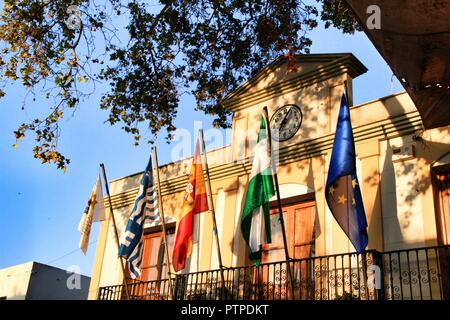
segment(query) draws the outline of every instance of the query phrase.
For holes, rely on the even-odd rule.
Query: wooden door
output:
[[[313,236],[316,211],[315,200],[290,205],[286,205],[282,207],[289,253],[291,258],[297,259],[310,258],[314,243]],[[270,210],[271,222],[271,227],[272,243],[263,245],[262,263],[285,261],[285,253],[280,219],[277,207]]]
[[[296,284],[296,299],[314,299],[315,282],[313,266],[313,262],[311,258],[314,251],[314,246],[315,238],[314,234],[316,211],[315,201],[310,201],[293,208],[293,222],[291,227],[293,235],[293,242],[292,246],[293,258],[301,260],[294,264],[294,280]]]
[[[273,263],[261,268],[259,277],[263,284],[263,289],[265,298],[270,299],[291,299],[293,298],[287,282],[290,281],[286,268],[284,244],[280,220],[277,207],[271,210],[271,225],[272,243],[263,245],[262,263]],[[310,200],[299,203],[289,204],[282,206],[289,256],[294,259],[303,259],[310,258],[314,248],[314,231],[316,211],[315,200]],[[294,281],[296,298],[307,299],[313,291],[312,266],[310,260],[304,260],[291,265],[292,276]]]
[[[151,233],[144,235],[144,243],[141,273],[140,281],[149,281],[160,280],[162,277],[162,268],[165,263],[164,258],[165,249],[163,243],[162,231]]]
[[[450,172],[437,175],[438,183],[438,187],[440,207],[440,216],[438,220],[440,220],[438,224],[439,228],[438,233],[439,244],[444,245],[450,244]]]
[[[433,170],[432,173],[434,192],[437,233],[438,245],[450,245],[450,165],[444,165]],[[443,247],[438,249],[440,273],[441,273],[442,298],[446,300],[450,300],[450,249],[447,247]]]
[[[168,277],[167,261],[165,253],[166,253],[163,241],[163,233],[159,229],[158,231],[148,232],[144,233],[143,252],[141,266],[141,276],[134,280],[129,279],[128,283],[133,283],[132,288],[132,295],[134,299],[145,299],[156,300],[168,298],[167,297],[169,290],[167,281]],[[168,242],[169,250],[169,256],[173,250],[174,240],[174,228],[167,228],[167,233],[166,237]]]

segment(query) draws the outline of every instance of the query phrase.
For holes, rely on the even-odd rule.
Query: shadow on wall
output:
[[[26,294],[27,286],[24,288],[24,286],[20,284],[20,281],[15,281],[13,285],[11,285],[10,292],[12,293],[5,295],[7,294],[3,295],[7,297],[7,300],[25,300],[26,298]],[[24,289],[26,290],[24,292],[23,288]]]
[[[421,207],[417,208],[417,199],[424,196],[431,186],[430,167],[431,163],[438,157],[436,155],[448,152],[450,145],[442,143],[429,141],[420,138],[416,140],[416,158],[410,161],[408,160],[402,162],[392,163],[392,147],[388,144],[381,179],[388,179],[394,183],[393,187],[383,186],[391,190],[390,195],[385,195],[383,208],[390,208],[383,212],[384,239],[396,240],[386,248],[387,250],[396,249],[407,246],[417,245],[416,241],[411,242],[403,237],[404,232],[409,228],[413,226],[414,211],[422,211]],[[374,186],[373,179],[366,180]],[[398,212],[399,207],[403,208],[402,212]],[[401,185],[398,185],[399,178],[401,178]],[[396,194],[400,188],[401,194]],[[425,241],[418,246],[424,246]],[[377,192],[377,198],[381,194]],[[434,207],[428,208],[434,211]]]
[[[394,163],[392,159],[393,150],[392,149],[391,140],[387,140],[387,147],[382,170],[380,185],[378,182],[377,171],[364,180],[371,186],[377,188],[376,201],[383,200],[382,207],[382,212],[384,240],[388,239],[393,240],[392,244],[386,243],[385,250],[390,250],[418,245],[423,246],[425,242],[409,241],[403,237],[404,231],[411,226],[414,210],[422,210],[415,207],[417,198],[424,195],[428,191],[431,184],[430,169],[432,162],[450,150],[450,144],[431,141],[428,131],[421,130],[409,133],[407,136],[402,136],[401,143],[413,143],[415,146],[415,155],[414,160],[405,160]],[[386,110],[397,109],[402,107],[396,97],[391,109],[386,106]],[[398,132],[405,127],[413,127],[413,123],[409,120],[407,124],[403,123],[400,128],[394,123]],[[441,137],[450,135],[450,128],[442,128]],[[382,186],[390,191],[388,195],[380,189]],[[371,226],[375,225],[371,220],[369,223],[369,234],[371,234]],[[402,212],[398,212],[399,205],[403,208]],[[385,185],[386,181],[394,185]],[[397,194],[400,186],[401,195]],[[401,186],[397,185],[401,182]]]

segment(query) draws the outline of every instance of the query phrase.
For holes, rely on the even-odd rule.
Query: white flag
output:
[[[105,220],[105,211],[104,204],[102,187],[100,177],[99,175],[91,193],[90,197],[79,224],[78,229],[81,234],[81,238],[80,240],[79,247],[85,255],[87,252],[91,229],[93,222],[101,221]]]

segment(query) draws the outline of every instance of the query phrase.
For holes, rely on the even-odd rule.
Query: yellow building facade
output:
[[[352,106],[352,80],[368,70],[351,54],[313,54],[295,56],[296,72],[288,72],[289,61],[284,56],[277,59],[228,96],[222,103],[233,112],[231,145],[207,151],[209,170],[223,264],[226,269],[226,283],[228,298],[283,299],[335,299],[348,294],[356,298],[402,298],[443,299],[448,295],[448,248],[450,233],[448,193],[446,187],[450,161],[450,126],[424,131],[420,116],[406,91],[351,107],[351,117],[357,155],[357,170],[367,218],[369,242],[367,256],[351,254],[354,249],[327,207],[324,191],[344,82],[348,83],[349,101]],[[263,276],[255,271],[247,257],[247,248],[240,231],[241,211],[263,107],[267,106],[270,118],[278,109],[287,104],[299,106],[302,117],[300,127],[292,138],[274,144],[278,177],[291,259],[291,278],[287,277],[286,264],[275,264],[285,259],[275,198],[271,199],[271,220],[273,243],[265,247],[262,270]],[[220,272],[209,272],[219,268],[211,211],[196,215],[192,256],[181,273],[186,281],[193,281],[199,286],[209,283],[209,289],[203,290],[203,299],[220,280]],[[112,221],[102,221],[92,274],[89,298],[124,298],[124,291],[113,297],[108,295],[124,282]],[[179,215],[189,172],[191,157],[180,161],[160,166],[162,196],[170,249],[173,244],[176,222]],[[146,224],[142,283],[154,283],[168,278],[160,224]],[[124,231],[137,191],[142,172],[111,181],[111,197],[119,236]],[[150,298],[150,292],[158,292],[158,298],[167,298],[159,282],[157,289],[137,289],[130,284],[128,293],[133,297]],[[371,288],[367,278],[377,275],[381,267],[381,283]],[[275,283],[281,284],[285,289],[268,288]],[[173,285],[179,287],[181,282],[174,281]],[[180,298],[190,298],[182,292]],[[375,272],[367,274],[367,267]],[[289,282],[296,290],[290,291]],[[405,278],[410,286],[404,287]]]

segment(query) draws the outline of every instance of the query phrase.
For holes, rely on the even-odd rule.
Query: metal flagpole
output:
[[[350,103],[349,99],[348,90],[347,80],[344,80],[344,91],[345,97],[348,105],[349,111],[349,115],[350,113]],[[347,218],[347,228],[349,228],[350,222],[350,216],[348,213]],[[348,193],[348,181],[346,184],[346,189]],[[339,120],[339,114],[338,112],[338,116],[337,123]]]
[[[350,104],[349,96],[348,91],[348,89],[347,80],[344,80],[344,87],[346,99],[349,107],[349,109],[351,105]]]
[[[225,288],[225,279],[224,275],[223,268],[221,253],[219,241],[217,224],[216,221],[214,205],[212,195],[211,185],[208,165],[206,151],[204,138],[202,129],[200,129],[199,134],[201,138],[202,148],[204,161],[205,163],[205,167],[207,182],[206,186],[208,198],[211,206],[210,210],[211,210],[213,221],[213,226],[215,238],[217,252],[221,278],[222,284],[222,293]]]
[[[285,256],[287,267],[288,276],[290,280],[292,298],[295,299],[294,282],[293,275],[292,275],[290,263],[290,259],[288,251],[288,246],[286,234],[285,229],[284,219],[282,209],[277,173],[275,163],[271,158],[272,167],[272,171],[275,183],[276,189],[277,203],[280,220],[280,224],[281,226],[284,246]],[[265,121],[265,125],[267,130],[270,155],[272,159],[272,151],[271,134],[270,127],[268,121],[268,111],[266,105],[263,109]]]
[[[157,189],[158,199],[159,200],[158,204],[162,222],[161,223],[163,235],[163,239],[165,247],[165,251],[168,274],[170,295],[171,299],[174,300],[174,292],[172,284],[172,279],[171,266],[169,258],[169,252],[167,239],[166,235],[165,220],[163,205],[163,200],[162,200],[160,183],[159,170],[156,147],[153,147],[153,154],[154,154],[153,158],[156,170]]]
[[[112,217],[113,224],[118,251],[119,253],[120,247],[119,238],[118,234],[117,227],[113,211],[112,203],[109,190],[108,181],[106,175],[105,168],[103,163],[101,163],[100,166],[102,170],[106,189],[109,204],[110,212],[110,217]],[[124,279],[124,286],[127,299],[130,300],[130,298],[126,281],[126,276],[125,267],[123,259],[119,255],[119,259]]]

